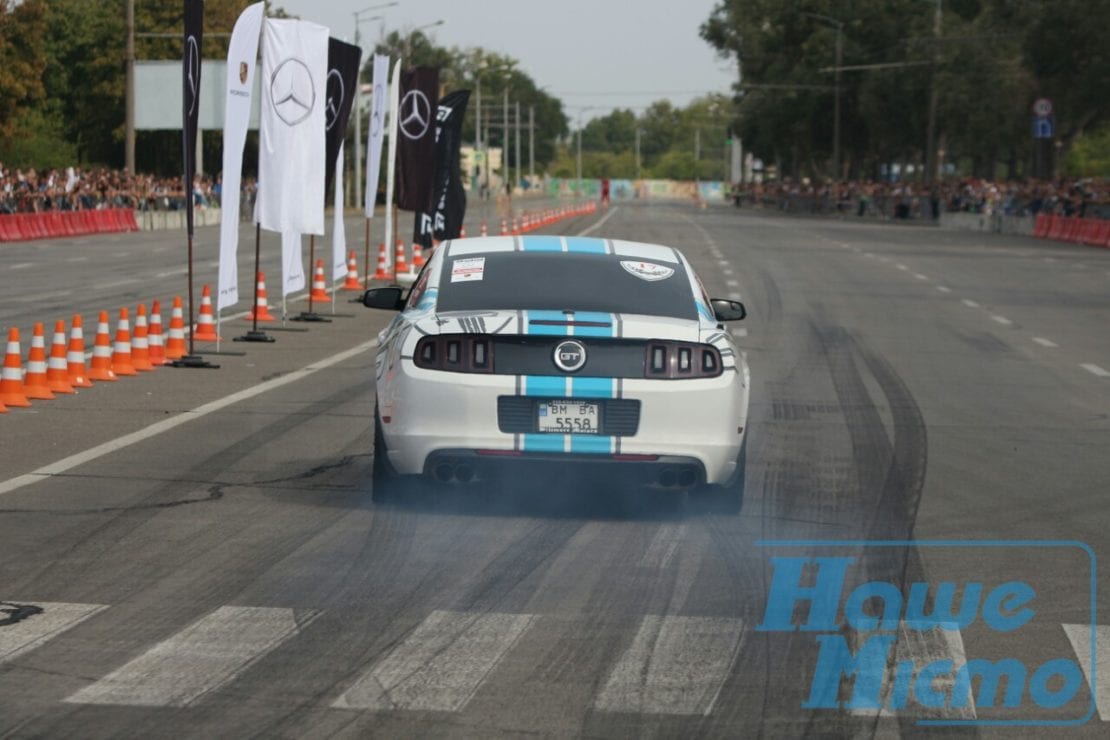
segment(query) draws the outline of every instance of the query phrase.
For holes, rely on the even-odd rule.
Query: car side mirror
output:
[[[402,309],[404,305],[402,288],[395,286],[367,289],[362,296],[362,302],[364,306],[368,308],[398,311]]]
[[[746,316],[746,310],[744,304],[734,300],[713,298],[711,302],[717,321],[723,322],[743,320]]]

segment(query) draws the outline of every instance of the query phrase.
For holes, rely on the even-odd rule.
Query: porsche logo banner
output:
[[[432,184],[434,171],[436,118],[438,102],[438,68],[417,67],[401,73],[397,122],[397,151],[396,174],[398,207],[404,210],[427,211],[431,205],[433,190]]]

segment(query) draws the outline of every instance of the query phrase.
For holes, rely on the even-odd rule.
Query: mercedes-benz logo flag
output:
[[[438,68],[417,67],[401,73],[400,80],[398,123],[398,141],[396,167],[397,203],[400,209],[420,212],[429,210],[431,206],[435,148],[435,119],[438,103]]]
[[[184,186],[186,209],[187,235],[192,236],[194,232],[193,221],[193,182],[196,170],[196,148],[199,111],[199,98],[201,79],[201,54],[203,35],[203,0],[185,0],[184,5],[183,84],[183,122],[182,126],[184,171]]]
[[[345,137],[352,107],[361,59],[361,47],[345,43],[334,38],[329,38],[328,55],[328,72],[326,89],[325,110],[327,181],[326,192],[330,190],[330,184],[334,175],[337,155]]]
[[[414,227],[414,242],[418,242],[425,248],[433,247],[433,239],[441,241],[458,237],[465,215],[466,197],[459,171],[459,156],[463,124],[469,99],[470,90],[449,92],[439,101],[436,125],[435,161],[433,184],[433,208],[417,212]]]

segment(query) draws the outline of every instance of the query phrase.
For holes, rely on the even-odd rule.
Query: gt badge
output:
[[[585,348],[581,343],[571,340],[560,342],[555,348],[553,358],[557,367],[566,372],[571,373],[575,372],[583,367],[586,361],[586,352]]]

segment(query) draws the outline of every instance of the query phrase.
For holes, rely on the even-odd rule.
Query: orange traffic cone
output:
[[[265,282],[264,273],[260,271],[257,274],[257,297],[256,304],[247,315],[247,320],[272,321],[277,319],[268,311],[268,300]]]
[[[47,369],[46,362],[43,324],[37,321],[34,325],[27,366],[27,371],[23,377],[24,394],[30,399],[53,400],[55,396],[48,386],[46,373]]]
[[[412,249],[412,258],[411,271],[415,273],[419,268],[423,267],[424,263],[425,263],[422,252],[422,245],[418,242],[414,242]]]
[[[148,335],[149,349],[149,359],[152,365],[156,367],[165,365],[165,351],[163,330],[160,309],[160,300],[154,300],[151,307],[150,322],[150,326]]]
[[[132,363],[132,353],[129,316],[127,308],[121,308],[113,348],[111,360],[111,371],[118,376],[133,376],[138,374]]]
[[[377,268],[375,273],[372,277],[373,280],[386,281],[392,279],[389,272],[388,255],[386,245],[383,241],[379,246],[379,252],[377,262]]]
[[[97,330],[88,377],[92,380],[103,381],[113,381],[119,380],[111,368],[111,351],[109,333],[109,317],[107,311],[100,311],[99,316]]]
[[[317,259],[312,282],[310,297],[314,303],[331,303],[331,298],[327,293],[323,259]]]
[[[66,357],[67,361],[67,372],[70,384],[76,388],[85,388],[92,387],[85,361],[85,348],[83,336],[82,315],[76,314],[72,318],[68,349]]]
[[[2,371],[0,371],[0,404],[13,407],[27,407],[32,405],[24,392],[19,329],[14,327],[9,329],[7,346]]]
[[[393,275],[397,275],[409,272],[409,267],[406,261],[405,249],[402,241],[398,240],[396,243]]]
[[[153,371],[154,367],[149,358],[148,326],[145,305],[139,304],[136,310],[135,329],[132,341],[132,366],[139,371]]]
[[[56,320],[50,355],[47,362],[47,388],[56,393],[71,394],[76,392],[69,381],[67,362],[67,343],[64,320]]]
[[[186,352],[182,300],[180,296],[175,296],[173,303],[169,328],[165,349],[165,356],[167,360],[176,360],[184,356]]]
[[[220,339],[215,330],[214,315],[211,300],[211,293],[209,285],[205,284],[202,288],[201,302],[196,324],[193,335],[195,341],[214,342]]]
[[[342,290],[353,291],[362,291],[363,289],[358,276],[358,270],[356,256],[354,250],[349,250],[348,259],[347,263],[348,267],[346,278],[344,283],[341,287]]]
[[[488,229],[487,224],[485,220],[482,220],[480,228],[480,236],[484,237],[488,236]],[[460,237],[464,236],[460,231]]]
[[[504,217],[501,220],[500,236],[505,236],[509,235],[507,221]]]

